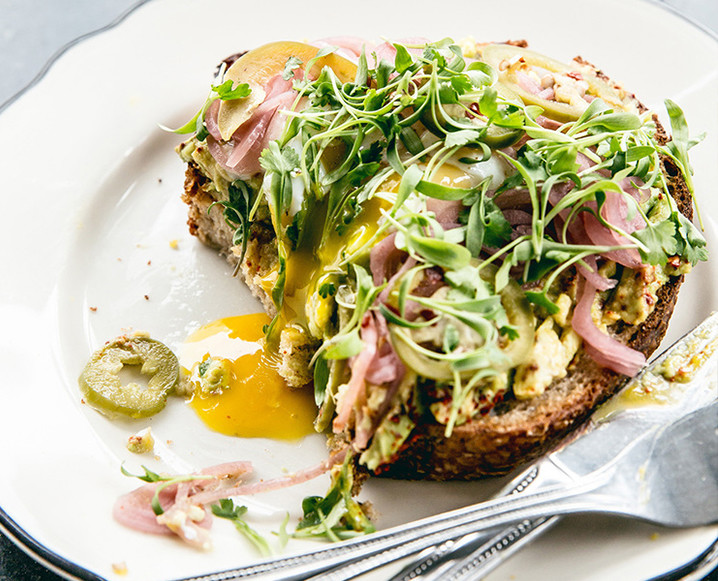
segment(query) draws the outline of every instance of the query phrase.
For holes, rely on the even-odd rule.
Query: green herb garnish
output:
[[[212,513],[218,517],[230,520],[238,531],[249,540],[262,556],[267,557],[271,555],[272,551],[266,539],[246,522],[243,517],[247,510],[246,506],[235,505],[231,499],[222,499],[218,503],[211,506]]]

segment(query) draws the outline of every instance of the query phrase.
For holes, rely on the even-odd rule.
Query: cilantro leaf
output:
[[[490,119],[497,113],[498,109],[496,100],[497,98],[497,91],[493,87],[489,87],[483,93],[479,101],[479,109],[482,115],[483,115]]]
[[[671,217],[676,225],[676,236],[679,242],[680,247],[679,252],[685,258],[694,266],[700,261],[704,261],[708,259],[708,252],[706,246],[706,241],[698,229],[682,214],[678,212],[674,212]]]
[[[319,286],[318,293],[322,298],[326,298],[330,296],[334,296],[336,293],[336,285],[332,282],[327,282]]]
[[[445,143],[447,147],[460,147],[472,142],[477,142],[480,137],[480,133],[478,130],[470,129],[461,129],[461,130],[450,132],[446,137]]]
[[[235,229],[233,234],[232,245],[242,247],[239,262],[241,263],[245,255],[249,238],[251,203],[251,199],[254,193],[248,184],[241,180],[236,180],[228,186],[229,199],[214,202],[208,207],[207,213],[216,205],[223,206],[223,216],[227,224]]]
[[[676,231],[675,222],[671,221],[665,221],[655,224],[649,224],[645,229],[634,232],[632,236],[639,240],[646,248],[639,248],[642,259],[649,264],[656,265],[665,265],[668,257],[674,255],[678,250],[678,245],[674,236]]]
[[[289,80],[295,75],[294,71],[302,66],[303,62],[299,57],[294,56],[290,56],[285,64],[282,75],[283,80]]]
[[[251,89],[247,83],[240,83],[235,87],[233,87],[233,80],[228,80],[219,85],[212,85],[212,90],[216,92],[220,100],[227,101],[248,97],[251,93]]]
[[[250,541],[263,557],[271,556],[272,551],[266,539],[248,524],[242,517],[248,510],[246,506],[235,506],[231,499],[221,499],[219,503],[211,506],[212,513],[217,517],[226,519],[232,521],[236,529]]]
[[[295,150],[290,147],[285,147],[281,149],[277,141],[272,141],[267,149],[263,150],[260,159],[260,164],[265,171],[272,171],[280,173],[287,173],[299,167],[299,157]]]

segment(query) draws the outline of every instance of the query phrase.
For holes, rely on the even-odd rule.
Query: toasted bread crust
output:
[[[421,420],[411,437],[391,464],[382,467],[381,475],[406,479],[474,479],[486,476],[504,474],[517,466],[542,454],[589,415],[595,407],[615,393],[623,384],[625,377],[598,366],[586,353],[579,351],[565,377],[553,382],[542,395],[523,401],[511,399],[499,404],[487,414],[455,428],[449,438],[444,435],[445,426]],[[211,185],[194,163],[188,163],[183,199],[189,206],[188,229],[204,243],[218,249],[235,266],[238,259],[231,251],[233,229],[225,223],[220,206],[210,207],[213,201]],[[683,277],[675,276],[659,289],[657,305],[646,320],[638,326],[616,325],[614,331],[621,341],[648,356],[657,348],[665,334]],[[242,270],[244,280],[271,315],[275,312],[271,299],[260,284],[260,280],[273,266],[277,256],[274,241],[267,238],[268,229],[260,226],[253,226]],[[671,193],[683,214],[692,219],[692,198],[677,169],[667,157],[663,162]],[[307,365],[306,374],[300,374],[290,384],[299,385],[311,379]],[[665,132],[656,119],[659,142],[668,141]],[[287,365],[299,370],[305,367],[306,361],[288,361]]]

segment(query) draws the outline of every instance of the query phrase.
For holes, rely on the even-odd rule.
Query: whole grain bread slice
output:
[[[443,434],[446,427],[423,417],[392,463],[381,467],[380,475],[406,479],[470,479],[503,474],[545,452],[588,416],[596,406],[614,394],[623,384],[625,377],[601,367],[581,349],[572,362],[565,377],[554,381],[541,395],[528,400],[506,399],[491,411],[455,428],[449,438]],[[204,243],[215,248],[236,266],[239,258],[232,252],[233,229],[223,219],[221,206],[211,207],[217,193],[197,165],[191,162],[187,166],[183,198],[189,207],[189,230]],[[658,347],[666,331],[682,280],[682,275],[672,277],[658,290],[656,306],[643,324],[632,326],[619,323],[614,326],[614,334],[624,343],[648,356]],[[261,280],[274,268],[277,258],[276,244],[269,224],[258,222],[253,224],[241,270],[245,282],[262,303],[268,314],[273,315],[276,309]],[[291,333],[283,333],[280,348],[283,363],[281,371],[290,386],[301,386],[311,381],[310,358],[318,345],[297,340]],[[670,191],[682,213],[692,219],[692,197],[676,166],[667,157],[662,160]],[[658,142],[664,143],[669,139],[656,118]]]

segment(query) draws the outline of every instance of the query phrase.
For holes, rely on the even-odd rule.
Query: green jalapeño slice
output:
[[[88,362],[79,378],[80,389],[87,403],[102,413],[111,416],[119,414],[134,418],[138,418],[152,416],[164,408],[168,394],[176,387],[179,381],[179,363],[173,352],[161,342],[147,337],[139,336],[121,336],[94,353]],[[127,366],[126,375],[131,376],[133,371],[139,381],[123,380],[122,372]]]

